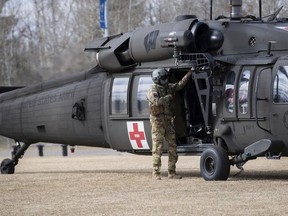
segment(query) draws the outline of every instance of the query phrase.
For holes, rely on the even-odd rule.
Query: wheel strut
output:
[[[1,163],[1,174],[14,174],[15,170],[15,167],[18,163],[20,158],[22,158],[25,152],[28,148],[30,145],[30,143],[25,143],[22,145],[21,146],[20,142],[16,142],[17,144],[17,146],[13,149],[12,154],[12,159],[4,159]]]

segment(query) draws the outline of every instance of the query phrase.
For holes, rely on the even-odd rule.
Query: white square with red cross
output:
[[[144,125],[143,121],[130,121],[128,122],[127,123],[127,127],[128,135],[131,145],[133,149],[150,149],[146,138],[145,132]]]

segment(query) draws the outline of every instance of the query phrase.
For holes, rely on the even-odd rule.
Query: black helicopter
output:
[[[229,177],[231,164],[240,167],[249,160],[262,156],[275,159],[288,155],[288,18],[277,18],[282,6],[272,15],[262,19],[261,8],[262,2],[259,0],[259,17],[252,16],[242,17],[242,0],[231,0],[231,10],[230,17],[219,17],[215,20],[200,21],[193,15],[178,16],[173,22],[138,29],[132,32],[96,39],[84,50],[96,52],[97,65],[90,70],[63,78],[44,82],[23,88],[3,88],[0,97],[0,134],[15,140],[18,145],[11,159],[4,159],[1,164],[1,173],[6,174],[14,173],[15,167],[27,148],[34,143],[43,142],[102,147],[138,154],[151,154],[151,138],[148,105],[145,94],[152,83],[151,72],[158,67],[165,67],[171,73],[170,82],[178,81],[193,67],[193,76],[185,89],[175,96],[177,103],[176,121],[178,152],[193,155],[201,155],[200,162],[201,174],[205,180],[225,180]]]

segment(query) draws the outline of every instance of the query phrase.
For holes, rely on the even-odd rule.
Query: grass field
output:
[[[163,178],[159,181],[151,179],[151,157],[134,155],[99,149],[83,148],[76,149],[76,153],[67,157],[61,157],[61,147],[45,148],[44,157],[38,157],[36,147],[29,149],[26,156],[21,159],[14,175],[0,175],[0,215],[142,215],[282,215],[286,215],[288,211],[287,207],[288,185],[288,157],[280,160],[269,160],[262,158],[248,162],[244,167],[245,171],[241,175],[235,176],[239,170],[232,166],[230,176],[227,181],[217,181],[207,182],[202,179],[199,169],[199,157],[180,156],[177,166],[178,173],[184,177],[180,180],[171,180],[167,178],[167,157],[163,157]],[[1,160],[11,153],[1,150],[0,155]]]

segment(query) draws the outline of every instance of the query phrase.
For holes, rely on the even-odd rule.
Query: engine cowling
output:
[[[171,23],[167,23],[136,29],[135,31],[110,37],[93,40],[90,45],[84,49],[87,51],[92,51],[97,52],[96,56],[96,60],[99,66],[110,71],[119,72],[128,67],[134,66],[142,62],[157,61],[172,58],[174,47],[176,47],[183,53],[189,53],[206,52],[211,49],[216,50],[222,46],[224,40],[221,32],[210,29],[206,23],[200,22],[195,18],[190,18]],[[217,35],[217,40],[215,43],[215,35]]]

